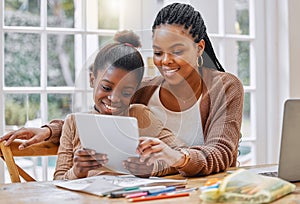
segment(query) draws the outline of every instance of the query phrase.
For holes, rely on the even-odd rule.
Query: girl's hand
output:
[[[166,162],[169,166],[173,166],[175,164],[180,164],[182,159],[182,164],[184,161],[184,155],[179,151],[175,150],[170,147],[165,143],[159,139],[158,138],[148,137],[140,137],[139,140],[139,144],[137,148],[137,153],[140,154],[140,161],[142,162],[146,162],[147,165],[151,165],[157,160],[162,160]]]
[[[145,178],[149,178],[151,175],[153,168],[154,165],[148,165],[147,166],[146,161],[141,163],[140,158],[136,157],[130,157],[125,161],[123,163],[125,169],[126,169],[132,174],[139,177]]]
[[[97,153],[93,150],[89,149],[79,149],[75,151],[73,161],[73,169],[74,173],[78,178],[82,178],[87,176],[88,175],[88,171],[95,169],[97,169],[101,167],[108,162],[108,159],[106,154]]]

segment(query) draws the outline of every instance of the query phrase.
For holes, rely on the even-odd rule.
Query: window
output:
[[[17,129],[22,126],[39,127],[52,119],[59,118],[64,119],[69,112],[87,110],[92,104],[91,90],[88,83],[88,66],[93,61],[93,57],[99,47],[111,40],[114,33],[120,26],[120,0],[91,0],[87,1],[75,0],[5,0],[0,2],[1,16],[2,21],[0,25],[1,81],[0,92],[2,96],[0,100],[1,112],[1,127],[1,135],[6,132]],[[23,165],[27,165],[32,171],[33,176],[39,180],[52,179],[56,158],[23,158],[16,161]],[[50,170],[46,173],[47,164]]]

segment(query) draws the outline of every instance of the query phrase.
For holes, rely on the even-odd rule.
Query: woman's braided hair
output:
[[[202,38],[205,42],[205,47],[203,55],[203,65],[206,67],[216,69],[220,71],[225,71],[220,63],[217,58],[209,38],[208,37],[205,24],[200,12],[196,11],[191,5],[179,3],[174,3],[169,5],[168,5],[160,10],[156,17],[156,18],[152,27],[153,32],[156,28],[156,27],[162,24],[174,24],[183,25],[185,29],[189,29],[189,33],[191,34],[194,39],[194,43],[199,43]]]

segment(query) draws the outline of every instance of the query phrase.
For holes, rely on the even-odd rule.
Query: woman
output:
[[[175,168],[170,168],[168,161],[172,161],[173,153],[166,144],[159,140],[152,138],[142,138],[138,150],[141,155],[141,161],[149,158],[148,164],[152,164],[158,160],[162,161],[155,175],[164,175],[177,171],[185,176],[206,175],[222,171],[231,166],[236,166],[242,116],[243,102],[243,87],[240,81],[234,76],[225,72],[215,55],[214,51],[206,32],[206,28],[200,13],[191,6],[186,4],[174,3],[161,9],[156,18],[153,25],[153,60],[162,75],[143,82],[142,86],[136,94],[133,102],[146,104],[150,109],[174,134],[188,145],[189,149],[181,149],[184,158],[181,164]],[[128,164],[135,175],[139,173],[139,162],[135,159],[136,165]]]
[[[175,3],[162,8],[157,15],[153,25],[153,48],[154,52],[153,59],[162,76],[144,80],[140,88],[135,95],[132,103],[141,103],[147,105],[150,109],[176,136],[184,141],[190,147],[178,150],[170,149],[165,143],[153,138],[142,138],[138,150],[141,155],[141,160],[133,158],[123,164],[135,175],[151,173],[151,175],[161,176],[178,172],[185,176],[206,175],[219,172],[236,165],[242,118],[243,100],[244,93],[242,84],[234,75],[225,72],[215,55],[213,48],[206,32],[206,27],[200,13],[191,6],[186,4]],[[44,129],[43,139],[49,137],[47,131],[51,130],[52,134],[51,140],[57,140],[60,134],[61,126],[61,121],[54,121],[47,126],[50,130]],[[182,156],[178,163],[170,163],[179,150]],[[16,132],[3,137],[8,138],[10,142],[20,134]],[[148,169],[142,168],[144,159],[150,165]],[[37,139],[42,142],[41,136]]]

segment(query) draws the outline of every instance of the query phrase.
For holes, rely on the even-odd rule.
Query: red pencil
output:
[[[148,201],[162,199],[172,198],[179,197],[189,196],[191,194],[187,193],[180,193],[176,194],[163,194],[155,196],[151,196],[141,197],[129,199],[127,199],[131,202],[135,202]]]

